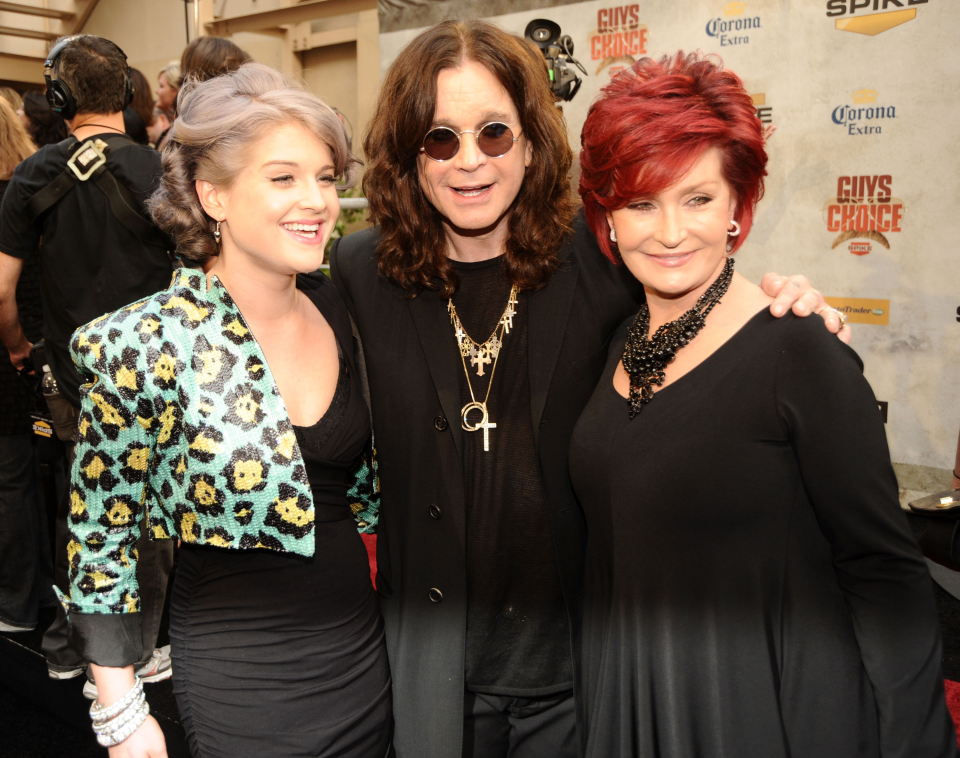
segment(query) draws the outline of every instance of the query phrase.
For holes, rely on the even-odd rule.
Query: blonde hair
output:
[[[175,89],[179,89],[182,84],[182,75],[180,61],[172,61],[158,72],[158,77],[162,74],[166,79],[168,84]]]
[[[332,109],[300,85],[263,64],[247,63],[235,71],[201,82],[188,78],[180,91],[178,114],[162,152],[163,176],[148,204],[155,222],[175,240],[178,254],[200,264],[219,253],[213,234],[215,223],[204,211],[196,191],[195,182],[202,179],[220,187],[229,187],[244,167],[248,148],[270,129],[291,122],[299,124],[318,136],[331,151],[336,175],[344,180],[344,189],[352,184],[357,160],[350,153],[342,123]]]
[[[0,97],[0,180],[9,180],[12,176],[16,166],[29,156],[36,152],[36,146],[28,134],[21,120],[8,102]]]
[[[12,106],[15,111],[23,107],[23,100],[20,94],[12,88],[7,86],[2,86],[0,89],[0,97]]]

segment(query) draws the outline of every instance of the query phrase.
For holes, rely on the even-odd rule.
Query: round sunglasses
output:
[[[520,137],[513,137],[513,132],[506,124],[499,122],[489,122],[476,131],[470,130],[456,131],[448,127],[436,127],[430,130],[424,138],[420,151],[435,161],[445,161],[454,157],[460,149],[460,138],[462,134],[473,134],[476,138],[479,150],[489,158],[498,158],[508,153]]]

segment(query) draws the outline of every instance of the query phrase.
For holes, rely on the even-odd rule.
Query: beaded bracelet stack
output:
[[[149,713],[149,705],[146,700],[141,679],[137,678],[134,686],[119,700],[109,706],[102,706],[97,700],[92,704],[89,711],[97,738],[100,745],[108,748],[118,745],[132,735],[141,725]]]

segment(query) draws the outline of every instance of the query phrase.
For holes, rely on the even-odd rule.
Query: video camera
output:
[[[586,76],[586,70],[573,56],[574,43],[569,35],[561,35],[560,26],[552,21],[544,19],[535,19],[526,26],[525,37],[533,42],[541,51],[546,61],[552,91],[562,100],[569,101],[573,99],[582,84],[582,80],[568,64],[572,63]]]

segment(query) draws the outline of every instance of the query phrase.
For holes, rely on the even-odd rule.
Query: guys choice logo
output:
[[[707,22],[705,29],[707,35],[718,40],[721,47],[744,44],[748,44],[750,40],[750,34],[761,28],[761,16],[753,16],[746,14],[746,4],[742,2],[731,2],[723,8],[723,16],[716,17]]]
[[[597,29],[588,35],[588,42],[591,60],[597,62],[596,76],[606,69],[611,78],[633,64],[638,58],[647,54],[648,27],[639,21],[639,4],[626,5],[599,9],[597,15]]]
[[[834,124],[844,127],[850,136],[856,136],[882,133],[883,123],[896,118],[896,107],[891,105],[887,106],[875,104],[879,93],[873,90],[864,88],[852,94],[853,105],[838,105],[832,112],[831,118]]]
[[[917,14],[917,8],[908,6],[926,5],[929,0],[826,0],[826,17],[837,17],[834,27],[838,30],[873,36],[915,19]]]
[[[844,243],[849,243],[847,248],[850,253],[859,256],[870,254],[873,242],[890,249],[888,235],[902,231],[900,226],[905,210],[905,203],[891,194],[892,178],[889,174],[866,176],[842,176],[838,178],[837,193],[825,202],[822,209],[828,232],[838,233],[831,246],[833,250]]]

